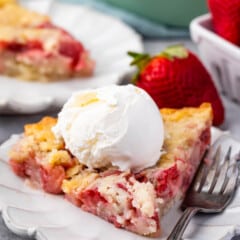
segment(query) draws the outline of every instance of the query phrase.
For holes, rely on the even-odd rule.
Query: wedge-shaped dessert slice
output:
[[[163,149],[164,153],[156,165],[136,173],[129,171],[122,172],[116,167],[109,167],[96,170],[87,167],[79,163],[65,148],[64,142],[55,139],[51,129],[56,123],[56,119],[49,118],[45,118],[39,123],[30,125],[26,125],[24,134],[21,140],[15,145],[10,154],[10,163],[15,173],[20,176],[25,178],[29,178],[42,187],[45,191],[55,193],[61,192],[60,187],[62,184],[62,191],[66,194],[66,198],[79,207],[104,219],[112,223],[117,227],[126,229],[141,235],[154,236],[159,234],[161,230],[160,225],[160,219],[171,206],[174,201],[184,195],[187,189],[205,151],[210,142],[210,129],[212,121],[212,110],[210,104],[203,104],[198,108],[186,108],[178,110],[170,109],[162,109],[161,112],[164,123],[165,137]]]
[[[92,74],[94,69],[94,62],[90,59],[88,51],[84,48],[83,44],[76,39],[70,34],[64,30],[52,24],[47,16],[32,12],[17,5],[8,5],[0,9],[0,73],[10,76],[28,80],[48,81],[57,80],[81,76],[87,76]]]

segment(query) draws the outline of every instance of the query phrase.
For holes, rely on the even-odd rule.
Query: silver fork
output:
[[[210,213],[218,213],[223,211],[227,206],[230,202],[234,195],[236,188],[238,180],[239,172],[239,158],[240,154],[235,158],[231,156],[232,146],[228,146],[227,153],[223,154],[222,155],[222,151],[221,136],[220,139],[215,142],[205,155],[202,162],[188,191],[182,204],[182,209],[185,209],[183,214],[175,226],[173,230],[167,239],[168,240],[180,240],[190,220],[197,212]]]

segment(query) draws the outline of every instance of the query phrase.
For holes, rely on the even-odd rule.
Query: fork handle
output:
[[[180,219],[178,221],[173,230],[167,239],[168,240],[179,240],[181,239],[184,232],[188,224],[191,219],[199,210],[199,208],[191,207],[187,208],[186,208]]]

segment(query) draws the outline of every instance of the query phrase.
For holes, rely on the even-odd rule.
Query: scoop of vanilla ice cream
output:
[[[157,106],[149,95],[143,90],[132,85],[120,86],[112,85],[96,89],[79,91],[73,94],[63,107],[62,111],[59,114],[57,125],[52,129],[57,139],[62,138],[65,142],[66,148],[82,163],[86,165],[90,168],[100,168],[108,166],[118,166],[120,170],[127,170],[138,171],[155,164],[160,158],[164,137],[164,131],[162,118]]]

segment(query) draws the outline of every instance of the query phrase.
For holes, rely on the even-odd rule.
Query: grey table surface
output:
[[[21,133],[23,129],[24,124],[37,121],[47,114],[53,116],[57,114],[56,112],[47,112],[49,113],[44,113],[32,115],[0,115],[0,143],[7,139],[11,134],[17,133]],[[231,131],[230,133],[240,140],[240,103],[239,105],[224,98],[224,102],[226,113],[226,118],[224,124],[219,127],[223,130]],[[160,51],[163,47],[167,45],[176,43],[176,41],[165,41],[155,40],[157,41],[149,40],[144,40],[145,51],[152,53],[156,53]],[[22,238],[15,235],[8,230],[0,217],[0,240],[26,240],[26,238]],[[195,51],[196,51],[194,44],[190,41],[185,41],[181,40],[180,42],[184,42],[186,46]],[[240,240],[240,237],[235,237],[234,240]]]

